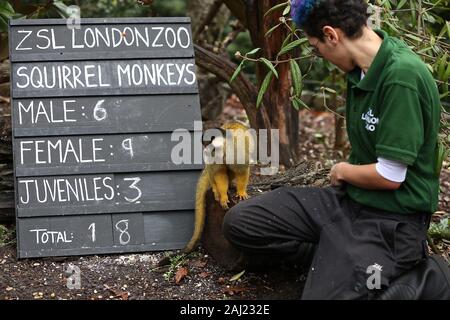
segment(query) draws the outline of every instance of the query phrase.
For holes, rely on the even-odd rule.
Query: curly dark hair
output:
[[[318,37],[321,41],[325,38],[322,30],[324,26],[328,25],[332,27],[341,29],[346,35],[348,37],[352,39],[359,38],[362,34],[363,26],[367,25],[367,19],[371,16],[368,13],[368,5],[366,0],[316,0],[316,2],[311,10],[300,26],[309,36]]]

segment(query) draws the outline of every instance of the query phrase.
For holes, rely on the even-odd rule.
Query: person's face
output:
[[[324,39],[321,41],[319,38],[306,35],[307,38],[312,49],[312,53],[318,57],[322,57],[337,66],[338,68],[347,73],[353,70],[356,66],[348,51],[343,44],[342,41],[344,35],[339,29],[335,29],[330,27],[324,27]]]

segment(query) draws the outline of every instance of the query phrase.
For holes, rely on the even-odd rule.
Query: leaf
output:
[[[450,150],[447,150],[444,144],[440,141],[438,143],[438,148],[437,152],[438,152],[436,167],[436,175],[439,176],[442,169],[443,163],[450,153]]]
[[[239,74],[241,71],[243,67],[245,60],[243,60],[238,66],[232,76],[230,80],[230,84],[232,83]]]
[[[69,7],[66,5],[61,1],[54,1],[52,5],[60,15],[63,18],[69,18],[71,15]]]
[[[294,98],[292,101],[294,108],[298,111],[300,110],[301,106],[299,102],[298,103],[297,99]]]
[[[418,54],[426,53],[428,51],[433,49],[433,46],[428,46],[430,47],[426,47],[416,52],[420,53]]]
[[[243,287],[237,287],[232,286],[234,287],[229,287],[224,289],[223,292],[228,295],[232,296],[236,294],[242,293],[246,291],[248,291],[248,289]]]
[[[299,110],[302,107],[308,110],[310,110],[310,107],[303,102],[303,100],[299,99],[301,98],[295,97],[294,100],[297,101],[298,105],[299,103]]]
[[[265,33],[265,37],[266,37],[279,27],[281,24],[282,23],[280,23],[276,25],[270,29]]]
[[[407,37],[412,39],[420,43],[422,42],[422,39],[416,36],[411,34],[405,33],[404,35]]]
[[[289,4],[284,10],[282,14],[283,16],[287,15],[290,11],[291,10],[291,6]]]
[[[447,81],[449,80],[446,80],[450,78],[450,63],[447,64],[447,69],[444,75],[443,80],[444,81],[446,82]]]
[[[200,268],[204,268],[206,266],[207,262],[205,261],[200,260],[197,260],[193,261],[190,265],[193,267]]]
[[[442,56],[439,62],[437,72],[438,78],[443,81],[444,81],[448,80],[444,78],[445,72],[446,74],[447,58],[447,54],[443,55],[445,56]]]
[[[391,23],[389,21],[385,20],[384,23],[388,25],[394,32],[399,33],[398,29]]]
[[[280,77],[279,76],[278,73],[273,65],[270,61],[265,58],[260,58],[261,61],[272,71],[276,78]]]
[[[408,0],[401,0],[397,7],[397,9],[401,9],[406,3]]]
[[[8,30],[8,24],[6,20],[3,16],[0,16],[0,32],[7,32]]]
[[[281,46],[281,48],[285,47],[286,44],[290,41],[291,41],[293,34],[289,34],[283,42]]]
[[[9,2],[7,1],[1,1],[0,4],[0,15],[7,17],[12,16],[15,12],[13,8]]]
[[[175,276],[175,280],[176,284],[178,284],[186,277],[188,273],[188,269],[186,267],[182,267],[178,269]]]
[[[256,53],[260,50],[262,49],[260,48],[256,48],[252,50],[246,54],[246,56],[255,54]]]
[[[425,20],[432,24],[436,23],[436,19],[432,16],[434,15],[432,15],[427,12],[426,12],[422,15],[424,16],[424,20]]]
[[[337,94],[336,90],[326,87],[323,88],[323,89],[328,92],[333,94]]]
[[[276,5],[268,10],[264,15],[264,17],[271,13],[272,12],[273,12],[282,8],[288,5],[288,2],[284,2],[286,3],[281,3],[277,5]]]
[[[199,275],[199,277],[204,279],[205,278],[209,277],[211,274],[210,272],[201,272]]]
[[[230,277],[230,281],[236,281],[242,277],[242,275],[244,275],[246,271],[247,270],[244,270],[239,273],[235,275],[231,278]]]
[[[264,95],[267,90],[272,79],[273,73],[271,72],[269,72],[266,76],[262,84],[258,94],[256,107],[259,108],[260,105],[263,99]]]
[[[290,62],[290,66],[292,78],[292,82],[294,87],[294,91],[296,96],[300,97],[302,89],[302,77],[301,70],[298,64],[295,60],[291,60]]]
[[[302,38],[302,39],[295,40],[292,42],[283,47],[278,54],[278,56],[280,56],[286,53],[299,46],[308,41],[306,38]]]

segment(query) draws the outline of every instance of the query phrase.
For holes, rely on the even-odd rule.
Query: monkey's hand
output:
[[[245,190],[244,192],[240,193],[237,194],[237,198],[240,200],[246,200],[250,197],[249,196]]]
[[[229,204],[229,200],[228,197],[223,197],[222,199],[221,197],[220,204],[221,205],[223,209],[227,210],[229,209],[228,202]]]

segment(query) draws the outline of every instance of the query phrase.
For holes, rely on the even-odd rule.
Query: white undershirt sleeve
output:
[[[380,157],[377,159],[376,168],[377,172],[384,178],[393,182],[401,183],[406,180],[407,169],[407,165],[400,162],[386,159]]]

